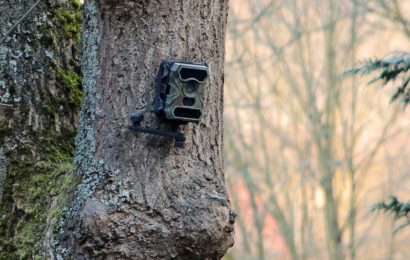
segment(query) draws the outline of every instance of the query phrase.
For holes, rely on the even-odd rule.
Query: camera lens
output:
[[[192,93],[196,92],[197,86],[196,88],[196,84],[192,81],[191,81],[187,83],[185,89],[186,94],[194,94]]]

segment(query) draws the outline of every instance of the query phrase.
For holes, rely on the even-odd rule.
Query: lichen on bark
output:
[[[7,163],[7,160],[5,156],[4,155],[3,148],[1,144],[0,147],[0,202],[2,199],[3,189],[3,185],[7,169],[6,167]]]
[[[44,258],[43,241],[45,235],[46,221],[50,214],[58,215],[58,210],[48,212],[53,198],[60,197],[59,202],[67,199],[60,194],[69,191],[68,184],[74,180],[71,173],[78,111],[81,95],[79,56],[78,38],[80,27],[81,10],[77,0],[58,0],[56,1],[44,1],[8,36],[0,48],[0,146],[2,150],[0,161],[0,186],[3,191],[0,202],[0,259]],[[0,38],[17,21],[34,1],[5,0],[0,7]],[[70,15],[70,26],[63,21]]]

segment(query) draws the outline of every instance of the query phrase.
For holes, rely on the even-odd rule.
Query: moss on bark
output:
[[[79,40],[81,21],[81,7],[78,0],[59,0],[57,1],[46,1],[38,6],[22,25],[17,28],[0,49],[0,101],[8,106],[0,106],[0,146],[7,161],[6,175],[0,186],[2,187],[0,209],[0,259],[44,259],[43,244],[47,219],[54,219],[59,217],[73,187],[73,169],[74,138],[76,132],[77,116],[82,97],[81,78],[79,62]],[[9,19],[0,19],[0,24],[6,28],[7,24],[15,22],[24,11],[19,1],[9,0],[9,5],[17,8],[9,11],[0,6],[0,13],[10,13]],[[59,206],[50,211],[50,205],[56,202]]]

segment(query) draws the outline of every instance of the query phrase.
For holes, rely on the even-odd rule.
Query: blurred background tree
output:
[[[408,86],[410,82],[409,69],[410,71],[410,53],[402,51],[390,53],[387,58],[375,58],[368,60],[362,62],[345,73],[347,75],[369,74],[380,73],[368,83],[382,82],[383,87],[385,85],[396,84],[394,93],[391,97],[391,101],[400,101],[405,108],[410,102],[410,89]],[[410,22],[403,14],[403,5],[397,0],[388,1],[383,0],[374,1],[375,7],[368,8],[368,10],[379,15],[379,16],[388,20],[410,40]],[[410,224],[409,211],[410,213],[410,202],[401,202],[392,194],[386,202],[382,201],[374,205],[373,211],[383,211],[391,213],[396,219],[401,218],[405,219],[405,223],[398,227],[395,232]]]
[[[354,77],[345,78],[343,72],[365,58],[378,57],[394,50],[409,50],[408,21],[403,12],[409,4],[404,1],[340,0],[313,1],[295,0],[254,0],[250,1],[232,0],[231,5],[230,22],[228,26],[226,80],[225,98],[226,102],[225,164],[233,202],[239,215],[237,243],[230,256],[249,259],[355,259],[368,258],[404,259],[410,255],[409,249],[404,245],[409,242],[409,231],[394,233],[395,222],[388,217],[369,214],[374,202],[398,190],[398,196],[406,193],[407,170],[410,166],[406,159],[409,154],[407,129],[410,125],[399,103],[388,103],[389,97],[396,94],[394,89],[386,88],[381,91],[363,87],[367,81]]]

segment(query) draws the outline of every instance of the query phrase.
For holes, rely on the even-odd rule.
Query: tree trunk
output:
[[[0,259],[34,259],[44,258],[42,248],[45,231],[45,224],[52,196],[56,196],[59,192],[60,181],[65,178],[66,167],[73,161],[75,128],[81,100],[81,80],[79,58],[80,19],[81,15],[79,2],[75,0],[67,0],[41,1],[26,18],[11,31],[10,30],[24,15],[36,1],[5,0],[0,3],[0,207]]]
[[[159,1],[130,1],[86,0],[84,4],[83,43],[82,69],[83,73],[84,99],[81,112],[76,155],[78,186],[64,217],[55,230],[51,231],[47,242],[50,257],[80,258],[191,259],[221,258],[233,244],[233,227],[234,217],[226,191],[223,170],[223,77],[225,32],[228,5],[227,0]],[[134,111],[148,111],[154,96],[154,82],[160,62],[165,59],[191,60],[208,64],[210,73],[205,89],[204,116],[200,124],[188,124],[180,128],[188,137],[184,148],[174,148],[172,140],[145,134],[134,134],[127,129],[130,114]],[[160,124],[153,113],[149,113],[144,124],[157,129]]]

